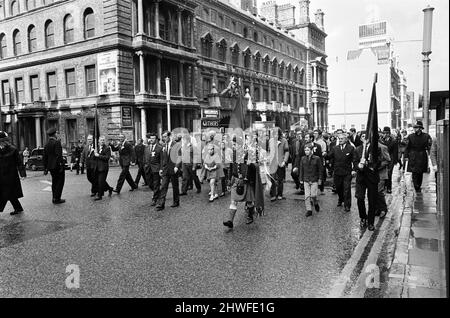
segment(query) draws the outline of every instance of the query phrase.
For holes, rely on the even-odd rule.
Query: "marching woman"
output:
[[[23,209],[18,199],[23,197],[23,195],[19,175],[23,178],[27,177],[23,161],[20,157],[18,149],[10,144],[8,135],[6,132],[0,131],[0,212],[3,212],[4,208],[9,200],[15,210],[9,214],[14,215],[23,212]]]
[[[205,157],[204,161],[205,177],[210,185],[210,197],[209,201],[212,202],[219,197],[216,187],[217,189],[216,181],[218,180],[219,174],[220,162],[220,158],[218,154],[215,150],[214,144],[209,143],[207,147],[208,152]]]

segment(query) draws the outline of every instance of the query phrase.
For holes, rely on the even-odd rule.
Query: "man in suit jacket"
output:
[[[163,148],[159,144],[157,141],[157,137],[156,133],[150,133],[146,135],[149,144],[144,149],[143,162],[145,171],[146,179],[150,187],[153,191],[153,197],[151,206],[155,206],[159,197],[160,193],[160,185],[161,177],[160,175],[162,155]]]
[[[285,180],[286,172],[286,166],[288,162],[289,156],[289,146],[287,140],[283,137],[281,129],[278,129],[278,135],[271,139],[270,144],[270,150],[273,155],[272,159],[270,163],[270,171],[272,179],[275,180],[272,184],[270,191],[271,201],[280,200],[286,199],[283,195],[283,184]]]
[[[289,152],[291,158],[292,166],[291,176],[294,181],[296,185],[296,189],[300,189],[300,194],[304,194],[304,188],[302,184],[300,183],[298,169],[294,172],[295,166],[296,161],[297,163],[297,157],[301,158],[305,155],[304,152],[304,144],[302,140],[302,131],[297,129],[296,134],[296,139],[293,140],[290,147]]]
[[[135,162],[138,166],[138,172],[134,182],[135,182],[136,186],[139,186],[139,182],[141,177],[141,175],[144,181],[144,186],[148,185],[148,184],[145,172],[144,161],[144,155],[145,147],[146,147],[143,142],[143,139],[138,139],[138,144],[134,147],[135,161]]]
[[[162,138],[164,142],[160,172],[160,176],[162,177],[162,181],[161,190],[156,209],[160,211],[164,209],[166,197],[168,189],[169,183],[172,183],[173,193],[173,203],[171,207],[179,207],[179,173],[181,169],[181,160],[179,159],[181,156],[181,146],[179,142],[175,142],[171,140],[171,134],[169,131],[165,131],[162,135]]]
[[[98,191],[97,186],[98,183],[95,174],[97,161],[95,159],[94,155],[94,151],[93,136],[89,135],[87,138],[87,143],[82,152],[81,157],[81,163],[83,167],[86,167],[86,173],[88,181],[91,183],[91,197],[95,197]]]
[[[352,175],[355,175],[353,165],[355,157],[355,149],[352,145],[348,143],[347,136],[341,133],[338,137],[339,144],[331,148],[329,153],[326,156],[326,158],[333,161],[334,165],[334,183],[339,198],[338,201],[338,208],[344,203],[345,212],[349,212],[351,207],[351,185]]]
[[[50,128],[47,132],[49,139],[47,143],[44,148],[43,162],[44,166],[44,174],[47,175],[49,170],[52,177],[52,190],[53,198],[52,202],[55,204],[60,204],[66,202],[61,197],[64,185],[65,179],[65,167],[62,152],[62,147],[56,128]]]
[[[105,191],[109,191],[109,196],[111,196],[113,189],[107,182],[107,177],[109,170],[109,161],[111,157],[111,148],[106,144],[104,135],[99,138],[99,146],[98,151],[96,150],[94,151],[94,155],[96,162],[96,168],[95,173],[97,181],[97,185],[98,193],[95,201],[102,200]]]
[[[119,152],[119,163],[122,170],[117,183],[115,191],[119,195],[126,179],[131,188],[130,192],[138,188],[137,187],[131,175],[129,170],[132,159],[133,153],[133,148],[131,144],[126,140],[124,135],[119,135],[119,141],[118,145],[111,145],[111,150]]]

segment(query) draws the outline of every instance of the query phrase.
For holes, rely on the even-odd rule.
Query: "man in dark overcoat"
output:
[[[133,148],[131,144],[126,140],[124,135],[119,135],[119,143],[116,145],[111,145],[110,144],[112,151],[119,151],[119,163],[122,170],[116,185],[116,189],[112,191],[120,194],[122,188],[125,181],[126,180],[131,187],[130,191],[134,191],[137,187],[131,175],[129,170],[132,159],[133,153]]]
[[[56,128],[50,128],[47,132],[49,139],[47,143],[44,148],[43,162],[44,168],[44,175],[46,175],[50,172],[52,179],[52,191],[53,197],[52,202],[55,204],[60,204],[66,202],[61,197],[65,181],[65,166],[63,157],[62,152],[62,146]]]
[[[404,155],[405,159],[408,163],[407,172],[411,172],[413,181],[414,187],[417,193],[420,193],[423,179],[423,173],[428,172],[428,151],[430,150],[432,143],[432,139],[429,134],[423,132],[424,127],[422,121],[418,121],[414,127],[414,134],[410,134],[407,138],[407,144]]]
[[[14,215],[23,212],[23,209],[19,201],[19,198],[23,198],[23,194],[20,181],[20,177],[24,178],[26,177],[26,173],[23,161],[20,157],[18,149],[9,143],[9,137],[6,132],[0,131],[0,212],[3,212],[8,201],[10,201],[14,209],[15,210],[9,214]]]

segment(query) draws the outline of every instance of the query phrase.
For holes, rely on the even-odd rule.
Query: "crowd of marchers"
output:
[[[286,199],[284,192],[286,173],[290,173],[299,195],[304,195],[306,217],[312,217],[313,211],[320,212],[320,195],[324,194],[326,181],[330,183],[332,191],[337,194],[337,208],[343,208],[345,212],[351,212],[352,192],[352,179],[356,183],[354,191],[362,227],[374,231],[375,217],[384,218],[388,212],[385,195],[392,193],[392,176],[394,167],[411,172],[415,190],[421,192],[423,173],[427,172],[429,155],[434,166],[436,161],[436,142],[425,131],[420,121],[413,126],[414,132],[398,131],[385,127],[379,131],[378,158],[371,158],[371,146],[363,132],[338,130],[332,133],[315,130],[299,129],[284,132],[277,128],[269,131],[250,131],[240,134],[222,134],[212,130],[195,135],[184,132],[163,132],[160,139],[156,133],[148,133],[145,140],[141,139],[134,144],[122,135],[113,143],[102,136],[96,141],[93,136],[88,136],[86,144],[78,147],[73,153],[77,173],[85,174],[90,185],[90,194],[93,200],[100,201],[106,196],[120,195],[126,180],[132,192],[138,189],[142,178],[141,186],[150,187],[152,194],[148,204],[159,211],[164,210],[170,183],[173,191],[171,208],[180,207],[180,198],[195,188],[197,193],[202,193],[202,183],[208,185],[210,203],[229,194],[230,205],[224,216],[223,224],[228,229],[232,229],[239,202],[243,202],[247,225],[253,223],[255,215],[264,215],[265,201],[275,202]],[[2,213],[9,200],[14,208],[12,215],[22,213],[23,209],[18,199],[23,197],[20,179],[26,177],[23,159],[5,132],[0,132],[0,209]],[[54,205],[66,202],[62,197],[66,171],[58,132],[53,128],[46,131],[49,137],[44,149],[44,175],[50,173],[52,178],[52,201]],[[117,153],[121,172],[114,188],[107,182],[112,154]],[[129,170],[132,165],[137,165],[137,175],[133,178]]]

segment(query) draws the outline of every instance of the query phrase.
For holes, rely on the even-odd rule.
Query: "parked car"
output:
[[[44,148],[40,147],[41,148],[36,148],[32,150],[29,158],[26,165],[26,168],[34,171],[38,170],[42,170],[44,169],[43,160]],[[68,169],[67,156],[67,150],[63,148],[63,157],[65,168]]]

